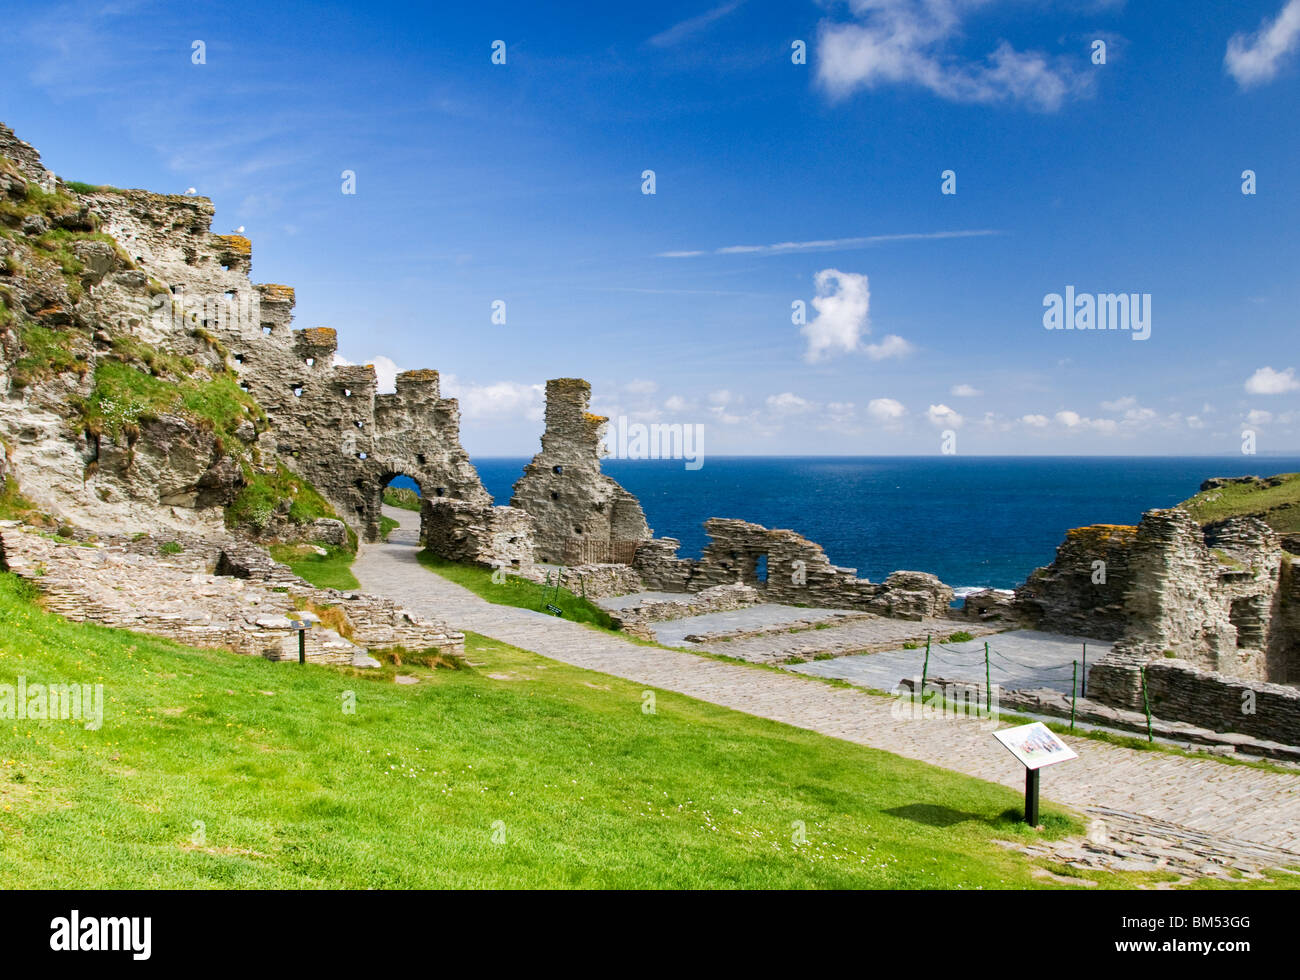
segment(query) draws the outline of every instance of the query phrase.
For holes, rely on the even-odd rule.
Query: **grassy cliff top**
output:
[[[1201,524],[1211,524],[1236,516],[1255,516],[1265,521],[1279,534],[1300,534],[1300,473],[1286,473],[1267,477],[1217,478],[1205,481],[1198,493],[1178,506],[1186,510]]]

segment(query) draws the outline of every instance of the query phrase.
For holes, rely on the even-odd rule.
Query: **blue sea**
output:
[[[1267,475],[1300,471],[1300,457],[708,457],[701,469],[687,472],[681,460],[605,460],[602,469],[639,498],[656,536],[680,538],[682,557],[697,557],[707,541],[702,525],[708,517],[740,518],[770,527],[791,529],[821,544],[833,563],[857,569],[859,575],[877,582],[898,568],[930,572],[955,588],[1015,587],[1035,568],[1049,563],[1068,528],[1097,523],[1136,524],[1144,510],[1170,506],[1194,494],[1203,480],[1213,476]],[[528,458],[473,459],[483,482],[498,504],[509,504],[512,488]],[[415,485],[400,477],[394,484]]]

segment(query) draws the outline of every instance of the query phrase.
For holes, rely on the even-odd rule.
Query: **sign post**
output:
[[[312,627],[313,623],[311,620],[301,619],[290,619],[290,627],[298,632],[298,639],[299,665],[305,665],[305,632]]]
[[[994,732],[994,737],[1026,766],[1025,795],[1025,821],[1034,827],[1038,826],[1040,770],[1047,766],[1077,758],[1077,754],[1040,721]]]

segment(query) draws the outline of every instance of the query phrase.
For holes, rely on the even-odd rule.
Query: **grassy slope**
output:
[[[421,511],[422,501],[418,494],[413,489],[388,487],[383,492],[383,504],[418,513]]]
[[[466,641],[471,670],[401,669],[422,678],[414,687],[393,684],[391,667],[371,675],[236,656],[62,620],[39,611],[15,577],[0,574],[0,682],[103,682],[107,717],[99,732],[72,722],[4,722],[0,732],[0,887],[114,886],[133,887],[539,886],[964,887],[1037,886],[1025,860],[990,841],[1027,832],[1006,817],[1018,804],[1018,793],[915,762],[661,692],[655,714],[644,714],[641,686],[555,663],[477,636]],[[805,821],[808,845],[793,847],[791,824]],[[340,697],[356,690],[356,714],[342,714]],[[1077,828],[1053,812],[1047,819],[1055,833]],[[506,842],[493,844],[493,822],[501,820]],[[205,842],[194,844],[195,820],[204,822]]]
[[[351,566],[356,556],[353,551],[332,545],[323,546],[328,554],[323,556],[318,554],[313,546],[308,544],[275,544],[270,546],[269,550],[273,559],[289,566],[296,575],[319,588],[333,588],[343,590],[360,589],[360,584],[351,571]]]
[[[1178,505],[1189,511],[1198,522],[1205,524],[1240,515],[1258,515],[1280,534],[1300,534],[1300,474],[1292,473],[1270,478],[1266,482],[1278,481],[1276,486],[1267,486],[1263,483],[1231,485],[1199,493]]]
[[[546,587],[515,576],[507,576],[505,581],[498,584],[492,581],[493,570],[487,568],[454,562],[441,558],[428,551],[422,551],[417,554],[418,561],[426,568],[466,588],[493,603],[546,612],[546,605],[551,604],[562,610],[565,618],[575,622],[589,623],[608,630],[614,629],[613,621],[604,609],[562,587],[556,592],[554,586]]]

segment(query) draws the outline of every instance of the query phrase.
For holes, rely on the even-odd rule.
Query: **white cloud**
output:
[[[691,405],[687,400],[677,395],[672,395],[664,402],[664,407],[666,411],[674,413],[679,413],[686,410]]]
[[[1300,381],[1296,381],[1294,368],[1289,368],[1279,372],[1268,366],[1258,369],[1245,383],[1245,389],[1249,394],[1264,395],[1282,394],[1300,388]]]
[[[1113,412],[1120,411],[1133,407],[1137,405],[1137,400],[1135,396],[1124,396],[1111,401],[1104,401],[1100,403],[1100,407],[1104,410]]]
[[[1058,109],[1067,97],[1087,91],[1093,77],[1051,62],[1042,53],[1017,51],[1004,40],[982,60],[965,59],[953,50],[964,35],[963,21],[976,9],[988,5],[989,0],[849,0],[855,23],[836,23],[825,19],[819,26],[817,80],[833,98],[842,98],[861,88],[905,84],[920,86],[947,100],[969,103],[1021,102],[1045,111]]]
[[[866,345],[864,350],[871,359],[878,360],[906,356],[914,351],[914,346],[900,336],[891,334],[884,337],[880,343]]]
[[[1273,419],[1272,413],[1265,410],[1254,409],[1249,412],[1246,420],[1249,425],[1261,425],[1270,423]]]
[[[856,415],[856,405],[852,402],[832,402],[827,405],[827,415],[830,422],[834,424],[843,424],[852,421]]]
[[[628,382],[623,386],[625,391],[631,394],[644,395],[654,394],[658,388],[657,383],[651,380],[637,379]]]
[[[811,302],[818,315],[801,327],[801,332],[807,339],[808,345],[804,355],[805,362],[815,363],[825,360],[833,353],[863,351],[874,360],[905,356],[913,351],[913,346],[899,335],[887,335],[879,343],[862,346],[861,338],[870,333],[869,319],[870,295],[868,277],[863,274],[842,272],[836,269],[824,269],[817,273],[814,279],[818,295]]]
[[[882,422],[891,422],[902,418],[905,413],[905,408],[901,403],[891,398],[875,398],[868,403],[867,412],[872,419]]]
[[[932,405],[927,409],[927,416],[932,424],[938,427],[949,428],[959,428],[965,421],[961,415],[944,404]]]
[[[741,423],[752,417],[740,413],[740,406],[744,401],[744,397],[736,395],[727,389],[720,389],[708,394],[709,410],[720,423],[731,425]]]
[[[545,400],[545,387],[540,384],[524,384],[508,381],[501,381],[484,385],[460,382],[454,375],[444,375],[441,386],[444,397],[459,398],[462,416],[466,421],[494,417],[512,417],[538,421],[542,420]]]
[[[813,403],[791,392],[785,392],[778,395],[768,396],[766,400],[766,405],[772,412],[784,415],[805,413],[814,407]]]
[[[1118,428],[1118,423],[1112,419],[1096,419],[1085,417],[1072,410],[1063,410],[1057,412],[1054,417],[1055,421],[1066,428],[1072,430],[1092,430],[1104,433],[1114,433]]]
[[[968,384],[962,383],[951,386],[950,394],[955,397],[976,397],[982,395],[982,391]]]
[[[1021,417],[1019,421],[1027,425],[1038,428],[1046,427],[1049,423],[1049,419],[1045,416],[1040,414],[1029,414]]]
[[[1069,428],[1075,427],[1079,425],[1085,420],[1076,412],[1068,410],[1063,410],[1056,413],[1055,418],[1057,422]]]
[[[1270,81],[1276,76],[1285,58],[1295,49],[1300,38],[1300,0],[1288,0],[1272,22],[1266,20],[1255,34],[1238,33],[1229,40],[1224,59],[1225,68],[1243,89]]]

